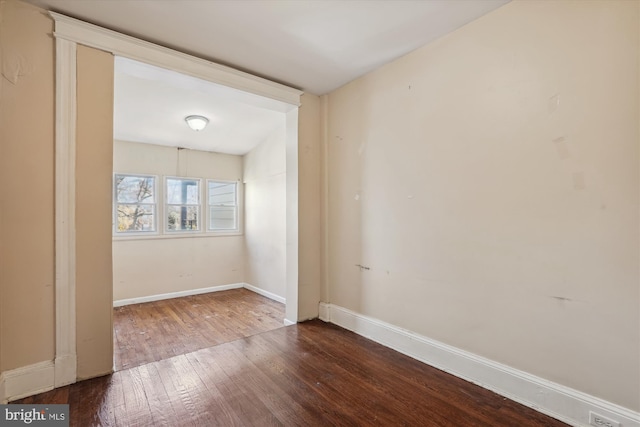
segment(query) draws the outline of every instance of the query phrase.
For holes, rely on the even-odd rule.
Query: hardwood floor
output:
[[[284,326],[285,309],[284,305],[246,289],[235,289],[227,291],[216,292],[114,308],[114,366],[117,371],[195,351]]]
[[[108,376],[85,381],[26,399],[15,403],[69,403],[72,426],[369,426],[519,426],[565,426],[560,422],[340,328],[317,320],[276,329],[226,343],[120,371]]]

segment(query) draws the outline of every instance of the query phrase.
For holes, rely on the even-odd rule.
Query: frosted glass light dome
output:
[[[190,115],[185,118],[185,120],[190,128],[194,130],[195,131],[200,131],[204,129],[207,125],[209,121],[206,117],[198,115]]]

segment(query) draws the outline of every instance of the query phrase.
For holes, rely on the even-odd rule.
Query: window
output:
[[[239,234],[242,227],[242,188],[240,182],[191,177],[155,176],[139,174],[116,174],[114,176],[114,236],[129,239],[164,238],[187,233],[193,236],[205,236]],[[160,225],[158,218],[164,218]],[[160,186],[159,182],[163,182],[165,186]],[[164,200],[164,205],[157,200]]]
[[[115,177],[115,207],[116,225],[115,229],[116,233],[156,232],[156,208],[155,185],[155,177],[151,176],[133,175],[123,175],[117,174]]]
[[[237,182],[232,182],[207,180],[208,194],[208,231],[234,231],[238,230],[238,223]]]
[[[200,221],[199,217],[200,205],[200,180],[191,178],[166,178],[166,208],[165,217],[167,221],[166,231],[196,231],[200,229]]]

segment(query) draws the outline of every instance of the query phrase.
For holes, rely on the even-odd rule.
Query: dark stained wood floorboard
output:
[[[283,327],[285,305],[244,289],[231,290],[119,307],[114,309],[114,365],[116,371],[126,369],[188,353],[270,330]]]
[[[115,373],[109,376],[84,381],[14,403],[70,403],[71,426],[372,426],[531,427],[536,426],[559,427],[565,424],[338,327],[316,320],[276,329]]]
[[[412,382],[406,371],[411,367],[412,363],[407,366],[401,363],[391,365],[384,363],[387,356],[384,351],[377,352],[375,347],[370,352],[368,346],[371,342],[357,336],[357,346],[347,340],[341,347],[328,352],[323,349],[335,336],[310,336],[305,339],[310,345],[309,351],[325,353],[329,363],[340,364],[340,371],[336,378],[331,378],[332,383],[338,381],[341,387],[349,387],[349,383],[356,378],[362,378],[360,393],[374,395],[390,388],[394,388],[394,394],[390,397],[396,407],[401,408],[411,416],[415,416],[414,424],[428,415],[438,424],[454,421],[459,425],[481,425],[481,419],[478,419],[478,407],[474,407],[474,411],[468,414],[465,410],[469,402],[463,401],[457,404],[461,397],[458,392],[453,396],[448,396],[446,392],[442,393]],[[418,408],[407,407],[406,402],[410,402],[414,393],[420,393],[423,397],[423,404]],[[451,420],[450,416],[440,419],[438,412],[432,409],[445,406],[450,407],[447,413],[456,413],[456,420]],[[456,381],[467,383],[456,378],[452,379],[447,375],[443,373],[448,381],[447,390],[456,385]],[[350,357],[351,354],[358,354],[364,351],[368,353],[368,357],[361,359]],[[369,411],[374,414],[381,410],[374,405]],[[398,362],[403,358],[413,361],[405,356],[400,356]],[[379,414],[380,418],[387,414]]]

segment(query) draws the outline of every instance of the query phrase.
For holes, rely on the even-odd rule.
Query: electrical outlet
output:
[[[590,425],[598,427],[621,427],[620,422],[615,421],[591,411],[590,410],[589,417]]]

